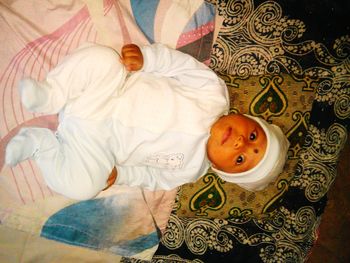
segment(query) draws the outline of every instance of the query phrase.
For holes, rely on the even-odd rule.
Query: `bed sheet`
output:
[[[0,1],[0,39],[2,44],[0,48],[0,168],[0,221],[3,226],[23,231],[32,235],[128,257],[150,260],[158,245],[160,236],[167,223],[177,190],[150,192],[135,188],[114,186],[98,195],[96,199],[79,202],[65,198],[53,192],[46,186],[35,163],[27,160],[13,168],[4,165],[4,151],[7,143],[23,126],[35,126],[46,127],[54,130],[57,126],[57,117],[27,112],[20,103],[17,84],[20,79],[28,76],[40,80],[67,54],[85,42],[92,42],[112,47],[118,51],[124,44],[132,42],[140,45],[155,42],[160,42],[188,53],[204,62],[209,63],[211,46],[215,35],[215,7],[202,1],[176,1],[154,0],[150,1],[126,0],[118,1],[110,0],[100,1],[84,0],[47,1],[21,0],[17,1]]]

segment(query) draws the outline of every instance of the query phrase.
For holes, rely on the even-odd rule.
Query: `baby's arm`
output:
[[[171,78],[179,81],[180,85],[173,85],[174,90],[180,94],[186,94],[186,97],[191,98],[197,106],[207,113],[207,119],[216,118],[221,115],[227,113],[229,108],[229,96],[227,88],[223,80],[222,80],[208,67],[191,56],[182,52],[169,48],[161,44],[155,44],[143,47],[142,50],[144,61],[143,71],[153,73],[153,74]]]
[[[127,185],[131,187],[140,187],[149,190],[171,190],[177,187],[187,183],[196,181],[200,177],[205,173],[208,168],[207,164],[202,167],[195,167],[187,169],[175,170],[169,170],[157,168],[146,166],[117,166],[118,176],[115,184],[120,185]]]
[[[142,47],[142,51],[144,58],[144,64],[143,71],[148,72],[152,72],[160,74],[160,75],[177,79],[184,85],[190,88],[214,89],[217,93],[226,90],[223,83],[214,72],[205,65],[189,55],[174,49],[169,48],[162,44],[155,44]]]

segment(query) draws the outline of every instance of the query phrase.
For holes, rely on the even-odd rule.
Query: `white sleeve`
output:
[[[217,76],[218,75],[205,65],[189,55],[173,49],[168,48],[161,44],[155,44],[153,45],[143,47],[142,50],[144,57],[144,64],[143,71],[158,75],[175,79],[181,83],[181,85],[173,85],[174,91],[176,93],[180,93],[187,99],[191,99],[197,109],[200,109],[200,112],[204,113],[203,126],[209,126],[220,116],[228,113],[230,105],[230,102],[228,90],[224,81]]]
[[[144,62],[143,71],[157,73],[163,76],[177,79],[184,85],[191,88],[210,90],[212,90],[225,96],[227,95],[227,89],[225,83],[208,67],[191,56],[187,54],[167,47],[161,44],[155,44],[142,47],[142,51],[144,58]]]
[[[183,169],[176,171],[167,170],[146,166],[118,166],[116,167],[118,174],[115,184],[120,185],[127,185],[133,187],[138,186],[145,189],[150,190],[171,190],[177,187],[187,183],[194,182],[204,174],[205,174],[208,168],[208,164],[204,163],[201,167],[190,169]]]

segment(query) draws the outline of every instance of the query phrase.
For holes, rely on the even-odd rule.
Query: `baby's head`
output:
[[[274,180],[281,172],[286,160],[289,143],[286,137],[278,126],[267,123],[265,120],[247,115],[235,114],[230,114],[222,117],[215,122],[211,129],[207,145],[207,153],[213,169],[220,177],[226,181],[235,183],[248,190],[262,190],[270,182]]]

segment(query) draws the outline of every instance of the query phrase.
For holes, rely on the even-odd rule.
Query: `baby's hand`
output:
[[[110,172],[109,178],[108,178],[106,183],[107,185],[102,191],[106,190],[107,189],[112,186],[115,182],[118,175],[118,173],[116,168],[115,166],[112,170],[111,174]]]
[[[140,70],[143,66],[144,60],[143,62],[143,57],[142,53],[140,49],[137,45],[133,44],[127,44],[122,47],[121,54],[122,56],[121,61],[124,65],[128,71],[136,71]]]

